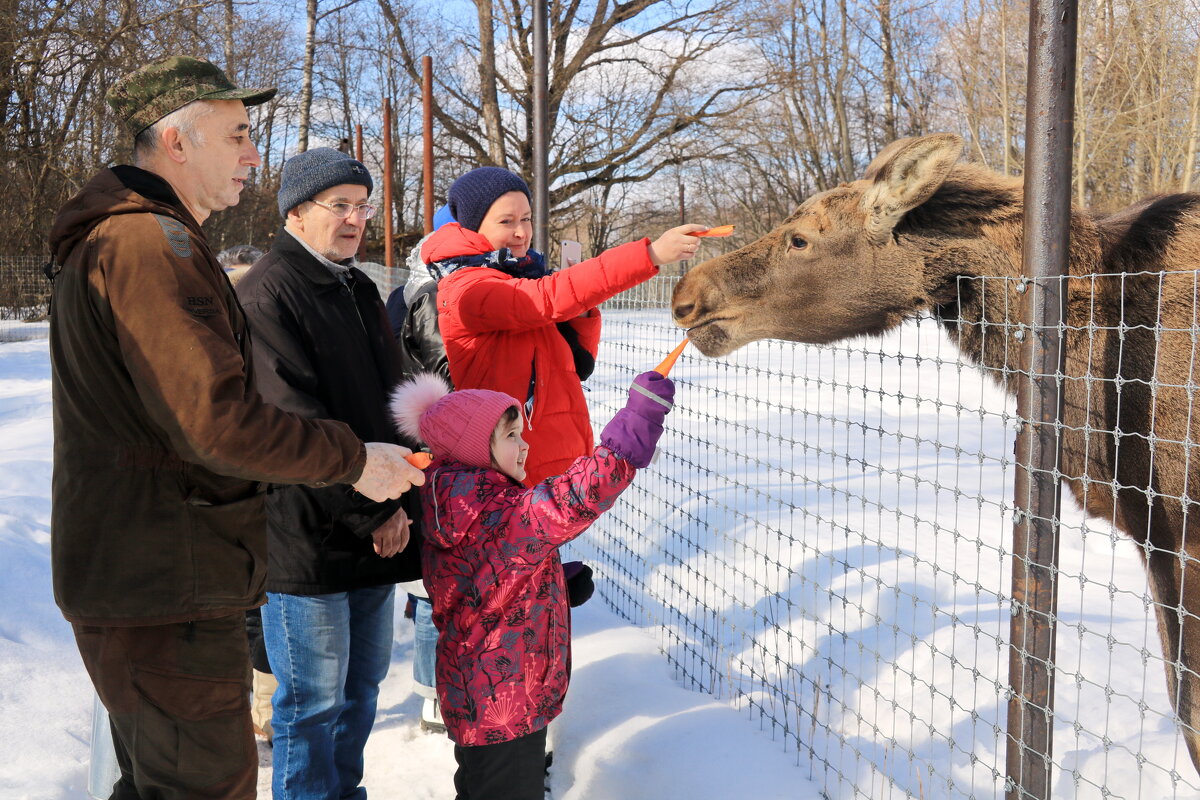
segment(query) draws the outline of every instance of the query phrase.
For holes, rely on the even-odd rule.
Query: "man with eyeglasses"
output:
[[[415,492],[398,501],[375,503],[335,487],[279,486],[268,494],[268,604],[262,608],[263,635],[271,668],[279,684],[273,699],[273,795],[276,800],[366,798],[361,786],[364,747],[374,721],[378,691],[390,663],[393,628],[394,584],[420,577],[419,547],[410,537],[408,512],[419,511]],[[270,250],[239,283],[236,289],[251,325],[259,391],[267,401],[296,414],[344,420],[360,437],[400,443],[388,407],[389,393],[401,377],[400,356],[376,285],[355,266],[355,254],[374,208],[368,201],[374,183],[364,164],[333,148],[315,148],[292,157],[283,166],[277,206],[285,221]]]
[[[252,141],[246,107],[268,101],[275,88],[239,89],[214,64],[174,55],[148,64],[115,82],[105,98],[133,141],[133,163],[102,170],[59,210],[50,238],[55,265],[50,330],[54,430],[51,553],[55,600],[71,624],[84,665],[108,713],[119,774],[111,798],[251,800],[256,794],[258,760],[251,727],[245,611],[262,604],[266,558],[266,483],[343,484],[337,492],[386,500],[425,480],[390,434],[363,440],[345,423],[285,412],[263,401],[253,384],[254,362],[245,317],[200,225],[213,213],[235,205],[260,158]]]

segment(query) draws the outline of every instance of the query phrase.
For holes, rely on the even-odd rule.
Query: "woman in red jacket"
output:
[[[683,225],[667,231],[652,243],[646,238],[616,247],[566,270],[548,273],[542,254],[530,249],[532,231],[529,189],[522,178],[503,168],[483,167],[468,172],[453,183],[448,196],[450,210],[456,221],[442,226],[424,242],[420,256],[436,279],[437,326],[448,363],[451,382],[456,389],[491,389],[520,399],[525,408],[526,428],[523,435],[532,450],[524,482],[530,486],[561,472],[575,459],[592,451],[593,436],[581,382],[594,362],[600,335],[599,303],[656,275],[660,266],[694,256],[700,239],[687,234],[705,229],[699,225]],[[430,363],[427,352],[416,360]]]

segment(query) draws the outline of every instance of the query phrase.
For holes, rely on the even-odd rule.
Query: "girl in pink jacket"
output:
[[[523,484],[528,447],[521,437],[524,422],[516,398],[489,390],[452,391],[439,376],[421,375],[396,389],[391,405],[401,431],[425,442],[434,455],[422,492],[425,522],[424,579],[440,634],[437,647],[437,693],[449,735],[455,743],[457,800],[543,800],[546,726],[560,713],[570,674],[570,616],[558,548],[585,531],[631,482],[636,470],[649,464],[673,399],[673,382],[654,371],[636,377],[627,403],[603,429],[600,445],[590,454],[576,459],[564,473],[527,488]]]

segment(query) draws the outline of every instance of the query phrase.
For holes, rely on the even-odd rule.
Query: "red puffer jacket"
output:
[[[590,455],[578,459],[562,474],[527,489],[502,473],[440,459],[429,467],[427,483],[422,488],[426,541],[422,553],[424,580],[433,608],[433,620],[439,631],[436,659],[437,689],[443,718],[453,741],[467,747],[508,741],[540,730],[560,713],[570,674],[570,616],[558,547],[584,532],[630,483],[637,469],[602,445]]]
[[[530,398],[531,375],[534,379],[531,410],[523,436],[530,446],[525,484],[530,486],[565,469],[573,460],[592,451],[593,439],[586,403],[570,347],[555,326],[567,320],[579,334],[580,343],[594,356],[599,343],[601,319],[597,305],[659,273],[648,254],[648,238],[609,249],[599,256],[538,279],[521,279],[488,267],[461,268],[441,279],[437,291],[438,323],[448,359],[452,383],[456,389],[488,389],[503,392],[524,402]],[[494,250],[486,238],[453,222],[437,230],[422,247],[422,258],[427,264],[459,256],[484,254]]]

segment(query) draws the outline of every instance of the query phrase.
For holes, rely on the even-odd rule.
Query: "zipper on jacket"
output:
[[[343,283],[343,289],[350,299],[359,322],[368,342],[370,341],[371,336],[361,315],[361,311],[357,305],[355,291],[355,281],[351,275],[347,273]]]
[[[527,425],[529,430],[533,431],[532,419],[534,411],[535,403],[536,373],[536,358],[531,365],[531,374],[527,397],[524,407]]]

